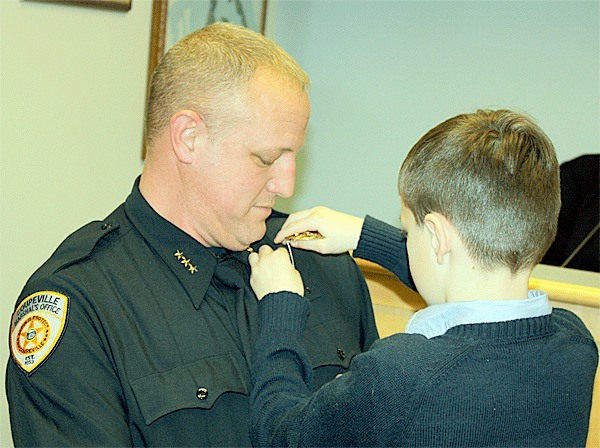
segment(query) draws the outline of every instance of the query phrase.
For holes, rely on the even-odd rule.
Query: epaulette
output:
[[[45,277],[53,274],[73,264],[77,263],[90,256],[94,251],[108,235],[118,230],[120,226],[106,221],[94,221],[85,225],[68,236],[58,247],[52,255],[35,273],[33,277]]]

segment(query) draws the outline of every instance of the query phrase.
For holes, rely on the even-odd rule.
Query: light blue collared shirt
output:
[[[491,323],[544,316],[551,314],[552,308],[549,303],[546,292],[531,289],[528,293],[528,299],[512,300],[452,302],[432,305],[415,313],[406,326],[405,333],[421,334],[429,339],[443,334],[451,328],[459,325],[485,323]]]

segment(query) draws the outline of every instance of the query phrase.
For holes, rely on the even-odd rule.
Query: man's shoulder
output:
[[[12,358],[21,369],[30,375],[47,358],[61,339],[69,320],[70,310],[82,302],[74,298],[83,296],[81,278],[86,278],[88,282],[90,273],[94,273],[98,270],[80,268],[91,258],[104,247],[110,247],[110,239],[118,235],[121,227],[115,210],[106,220],[90,222],[72,233],[62,242],[48,260],[39,267],[28,280],[18,297],[11,320],[11,330],[10,343]]]
[[[70,267],[78,264],[91,257],[103,248],[108,246],[110,241],[115,239],[124,232],[128,225],[121,206],[105,219],[89,222],[66,237],[49,258],[31,277],[29,282],[34,282],[51,276]]]

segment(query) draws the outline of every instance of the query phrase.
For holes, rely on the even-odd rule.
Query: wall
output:
[[[279,207],[286,211],[322,204],[360,215],[369,213],[397,226],[400,212],[396,183],[398,169],[408,150],[426,131],[446,118],[478,108],[507,107],[525,111],[534,116],[553,141],[561,162],[584,153],[599,152],[600,72],[599,1],[299,1],[276,2],[275,39],[296,58],[312,77],[312,113],[307,144],[300,156],[297,194],[290,200],[280,201]]]
[[[4,386],[5,367],[8,354],[7,336],[9,320],[16,298],[29,275],[46,259],[66,235],[90,220],[101,219],[126,197],[141,166],[140,156],[151,14],[151,1],[133,0],[133,8],[126,13],[61,5],[5,0],[0,0],[0,309],[0,446],[11,446]],[[82,366],[65,366],[76,369]]]

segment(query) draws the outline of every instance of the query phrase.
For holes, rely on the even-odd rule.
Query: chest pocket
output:
[[[358,322],[353,324],[347,319],[338,319],[339,312],[318,292],[312,294],[308,288],[308,293],[305,292],[305,296],[311,303],[311,313],[308,319],[305,334],[306,347],[313,369],[325,368],[339,368],[336,374],[348,369],[351,360],[354,356],[362,351],[359,336]],[[316,286],[311,290],[319,290]]]
[[[309,353],[309,358],[315,369],[322,367],[337,367],[344,370],[348,369],[351,361],[354,356],[361,352],[360,342],[358,336],[358,330],[349,328],[349,323],[339,319],[337,319],[315,325],[307,328],[305,333],[306,343]]]
[[[229,353],[206,358],[163,372],[130,381],[130,383],[146,424],[150,424],[159,418],[177,410],[193,408],[210,409],[221,395],[228,392],[238,393],[249,395],[249,387],[236,360]]]

